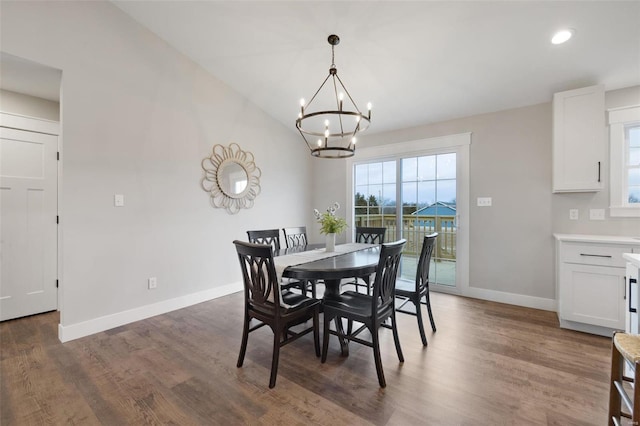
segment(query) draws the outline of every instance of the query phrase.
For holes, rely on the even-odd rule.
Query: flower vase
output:
[[[326,252],[334,252],[335,250],[335,240],[336,234],[334,233],[330,233],[326,234]]]

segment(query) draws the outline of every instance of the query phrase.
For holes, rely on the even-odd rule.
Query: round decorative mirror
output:
[[[218,167],[217,178],[220,188],[225,195],[234,198],[240,198],[242,195],[248,187],[248,175],[243,166],[234,159],[230,159],[225,161]]]
[[[211,204],[217,208],[225,208],[231,215],[239,212],[241,208],[251,208],[261,189],[259,183],[261,171],[255,164],[253,155],[249,152],[242,150],[237,144],[233,143],[227,147],[220,145],[215,145],[210,156],[202,160],[202,166],[204,173],[201,183],[204,190],[210,193]]]

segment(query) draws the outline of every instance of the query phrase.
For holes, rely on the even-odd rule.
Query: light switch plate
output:
[[[569,212],[569,219],[572,220],[578,220],[579,218],[579,210],[577,209],[570,209]]]
[[[492,198],[490,197],[478,197],[477,200],[477,206],[482,207],[488,207],[492,206]]]
[[[124,195],[122,194],[115,194],[114,197],[114,206],[116,207],[120,207],[124,206]]]
[[[605,210],[603,209],[590,209],[590,213],[589,215],[590,220],[605,220]]]

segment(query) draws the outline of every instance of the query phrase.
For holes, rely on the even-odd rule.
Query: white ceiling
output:
[[[339,75],[362,110],[370,100],[373,104],[371,132],[378,132],[550,101],[554,92],[595,84],[604,84],[607,91],[640,84],[640,1],[585,1],[497,1],[443,2],[363,1],[145,1],[113,0],[114,4],[278,120],[293,129],[301,98],[310,99],[328,73],[332,51],[325,38],[333,32],[341,37],[335,59]],[[51,99],[59,90],[59,73],[56,87],[32,83],[41,79],[11,78],[11,74],[26,76],[30,73],[19,60],[11,62],[23,71],[7,73],[7,55],[2,55],[2,88]],[[564,45],[551,45],[550,38],[555,29],[575,28],[576,36]],[[56,69],[45,81],[55,80]]]

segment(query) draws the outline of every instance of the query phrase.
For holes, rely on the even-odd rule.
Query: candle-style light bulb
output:
[[[356,137],[352,137],[352,141],[351,139],[352,144],[356,145],[355,144],[357,143],[357,139]]]
[[[370,121],[371,118],[371,113],[372,105],[370,101],[367,105],[368,113],[368,117]]]
[[[343,93],[340,93],[338,97],[339,99],[339,110],[342,111],[343,107],[343,103],[344,95]]]
[[[329,137],[329,129],[327,128],[324,133],[326,139],[327,138]]]
[[[322,144],[322,143],[321,139],[318,139],[317,144],[319,148]]]
[[[301,116],[304,115],[304,111],[305,99],[303,98],[300,99]]]
[[[324,124],[326,125],[324,126],[328,128],[329,124],[329,120],[325,120]]]
[[[300,100],[300,106],[304,106],[305,104],[305,100],[306,99],[302,98]]]

